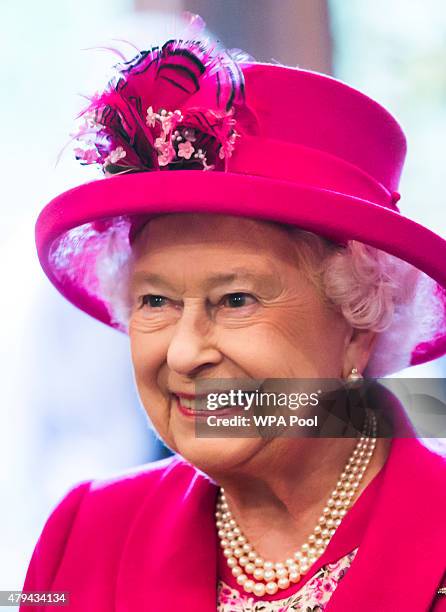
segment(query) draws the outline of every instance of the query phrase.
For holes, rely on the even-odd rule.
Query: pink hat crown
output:
[[[338,158],[382,185],[392,201],[392,192],[397,189],[406,154],[406,139],[401,127],[394,117],[383,107],[374,100],[343,82],[327,75],[313,71],[267,64],[250,65],[244,72],[246,87],[246,103],[254,113],[258,121],[261,137],[292,145],[327,154],[327,164]],[[276,149],[278,158],[282,150]]]

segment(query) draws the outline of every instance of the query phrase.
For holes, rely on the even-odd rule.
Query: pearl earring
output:
[[[358,371],[356,367],[353,367],[349,375],[347,376],[347,380],[352,382],[357,381],[363,379],[363,377],[361,373],[359,372]]]

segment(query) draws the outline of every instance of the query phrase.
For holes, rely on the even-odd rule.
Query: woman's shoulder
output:
[[[108,511],[119,508],[120,516],[124,516],[146,499],[155,494],[159,494],[160,488],[164,491],[177,490],[183,486],[189,486],[191,480],[197,477],[198,470],[179,455],[174,454],[169,457],[117,471],[106,477],[82,480],[69,488],[57,503],[50,515],[48,520],[55,519],[63,525],[68,525],[73,518],[85,508],[93,519],[95,507],[102,508],[106,504]]]
[[[95,542],[105,553],[110,546],[124,542],[139,510],[143,506],[158,508],[160,498],[164,497],[166,502],[186,488],[190,487],[192,481],[197,478],[197,470],[179,455],[175,454],[169,457],[116,472],[107,477],[82,480],[70,487],[51,510],[43,526],[32,555],[25,579],[24,590],[46,590],[51,585],[64,558],[73,554],[77,556],[86,541]]]
[[[88,493],[90,497],[112,497],[116,494],[135,495],[149,492],[152,487],[166,486],[178,481],[193,477],[196,471],[193,465],[188,462],[177,453],[165,458],[113,472],[110,476],[92,479],[79,484],[79,486],[88,484]]]

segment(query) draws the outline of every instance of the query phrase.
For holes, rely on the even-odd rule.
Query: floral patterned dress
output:
[[[294,593],[282,599],[262,600],[255,598],[228,585],[221,579],[218,584],[218,591],[217,612],[323,612],[338,584],[348,570],[358,550],[357,548],[335,562],[324,565],[301,588],[297,585]]]

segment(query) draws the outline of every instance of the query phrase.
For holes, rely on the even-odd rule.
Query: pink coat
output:
[[[23,590],[68,591],[72,594],[69,610],[75,612],[178,612],[216,612],[217,537],[213,515],[218,487],[213,481],[182,458],[177,456],[144,465],[108,480],[92,480],[79,483],[67,493],[49,516],[33,553]],[[370,518],[355,560],[335,591],[326,609],[330,612],[446,612],[446,596],[435,596],[436,590],[446,582],[446,459],[430,450],[415,438],[395,438],[379,486]],[[21,606],[20,610],[39,610],[54,611],[54,607]],[[317,563],[327,559],[325,553]]]

